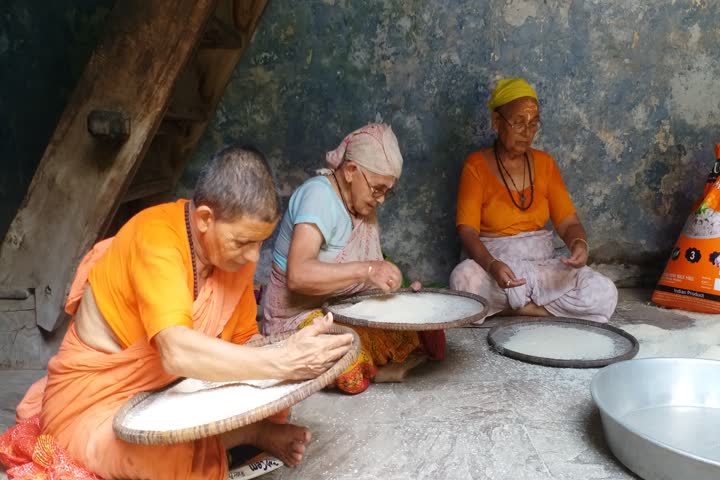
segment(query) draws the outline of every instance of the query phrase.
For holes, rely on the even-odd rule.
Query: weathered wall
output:
[[[55,0],[51,2],[3,0],[0,12],[0,108],[0,199],[0,240],[4,237],[7,229],[21,203],[50,137],[69,97],[96,43],[113,0]],[[23,302],[0,300],[0,368],[45,368],[49,357],[55,353],[64,333],[64,327],[50,335],[43,335],[35,325],[34,302],[33,297]]]
[[[324,152],[336,145],[345,133],[371,120],[391,122],[400,140],[407,164],[397,197],[381,209],[385,251],[402,262],[413,277],[444,281],[458,258],[454,216],[457,181],[465,155],[492,140],[485,102],[497,77],[522,75],[535,85],[540,95],[544,125],[535,145],[555,155],[590,236],[594,257],[605,262],[652,262],[659,269],[713,160],[713,143],[720,140],[720,56],[720,3],[711,1],[569,0],[412,1],[382,0],[359,2],[336,0],[294,2],[273,0],[264,16],[253,43],[237,69],[214,120],[183,180],[186,194],[206,157],[226,141],[253,141],[269,153],[284,198],[322,162]],[[260,272],[267,272],[267,254]]]
[[[3,0],[0,12],[0,113],[2,120],[0,131],[0,227],[0,240],[3,238],[24,196],[50,137],[69,97],[94,47],[114,0],[54,0],[49,2],[14,0]]]

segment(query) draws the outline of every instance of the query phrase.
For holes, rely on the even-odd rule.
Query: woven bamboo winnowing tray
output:
[[[214,386],[211,382],[205,391],[188,393],[178,392],[183,382],[200,382],[192,379],[182,379],[157,391],[140,393],[132,397],[116,414],[113,423],[113,429],[118,437],[128,442],[142,444],[177,444],[224,433],[259,421],[290,407],[332,383],[337,377],[355,361],[359,353],[360,345],[359,336],[349,328],[333,325],[329,333],[333,335],[349,333],[353,335],[353,343],[351,349],[328,370],[315,379],[293,382],[283,382],[277,387],[263,387],[253,386],[254,382],[221,383]],[[142,410],[149,408],[157,409],[159,405],[164,409],[177,409],[181,405],[182,414],[178,414],[177,422],[178,428],[160,429],[143,428]],[[223,406],[232,405],[233,410],[237,405],[237,413],[210,421],[197,421],[198,413],[193,419],[193,412],[202,412],[202,416],[206,418],[213,413],[211,408],[206,401],[208,392],[213,396],[214,400],[223,402]],[[270,336],[245,344],[251,346],[270,348],[272,344],[276,344],[284,341],[295,332],[288,332],[278,335]],[[264,397],[270,397],[266,403],[248,408],[247,395],[262,387]],[[282,389],[280,394],[273,396],[271,389]],[[196,405],[196,408],[185,408],[189,405]],[[242,398],[247,399],[244,406]]]
[[[446,289],[439,289],[427,288],[417,292],[410,289],[402,289],[390,294],[376,291],[359,294],[354,296],[334,299],[324,304],[323,309],[324,313],[332,312],[335,321],[350,325],[391,330],[409,330],[413,331],[440,330],[460,327],[484,319],[488,311],[488,302],[482,297],[470,293]],[[423,297],[423,295],[443,298],[448,307],[443,312],[429,316],[418,315],[418,321],[412,322],[399,322],[393,321],[393,315],[380,310],[371,318],[358,318],[342,313],[344,308],[349,305],[372,299],[386,299],[390,300],[394,297],[403,296],[410,300]],[[474,303],[471,314],[458,315],[452,311],[453,298],[464,304],[464,310],[466,313],[469,302]]]

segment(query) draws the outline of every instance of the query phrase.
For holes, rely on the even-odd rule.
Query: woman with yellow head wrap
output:
[[[494,110],[515,100],[521,98],[532,98],[537,102],[538,98],[534,88],[524,80],[519,78],[510,78],[499,80],[495,89],[488,104],[489,110]]]
[[[497,136],[494,145],[469,155],[465,162],[460,182],[456,224],[464,252],[469,258],[458,265],[451,275],[450,287],[484,296],[490,303],[490,314],[573,317],[606,323],[614,311],[617,301],[617,290],[612,281],[586,266],[589,250],[586,233],[578,217],[557,165],[549,154],[530,147],[540,127],[540,111],[537,93],[527,81],[517,77],[499,80],[488,103],[491,114],[491,125]],[[570,258],[554,259],[553,234],[544,228],[549,219],[569,250]]]

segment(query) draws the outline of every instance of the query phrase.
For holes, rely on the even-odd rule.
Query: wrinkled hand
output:
[[[422,288],[422,286],[421,282],[416,280],[417,281],[413,281],[410,286],[411,290],[415,292],[419,292]]]
[[[402,275],[398,267],[391,263],[386,261],[374,261],[369,263],[368,279],[367,281],[381,290],[386,293],[392,292],[397,290],[401,287],[402,281]]]
[[[292,380],[301,380],[315,378],[333,366],[337,360],[347,353],[351,346],[353,338],[352,334],[332,335],[326,335],[333,323],[332,313],[316,318],[313,324],[304,328],[297,333],[288,338],[282,352],[278,352],[278,359],[282,362],[281,369],[287,373],[286,378]]]
[[[499,261],[494,261],[490,267],[490,271],[488,272],[495,280],[500,288],[505,289],[512,288],[526,284],[526,279],[517,279],[511,268],[503,262]]]
[[[588,251],[586,245],[582,242],[576,242],[574,243],[570,258],[561,258],[561,262],[564,264],[574,268],[581,268],[587,265],[588,257]]]

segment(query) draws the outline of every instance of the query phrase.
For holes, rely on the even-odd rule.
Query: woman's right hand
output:
[[[332,313],[328,313],[326,316],[316,318],[313,324],[304,328],[287,339],[283,349],[278,351],[276,358],[281,364],[280,369],[286,374],[283,378],[291,380],[301,380],[315,378],[333,366],[337,360],[347,353],[352,345],[353,338],[351,334],[327,335],[333,323]]]
[[[506,263],[496,260],[491,263],[488,272],[493,278],[501,289],[507,289],[517,287],[526,284],[526,279],[517,279],[511,268]]]
[[[402,284],[402,274],[398,267],[391,263],[386,261],[373,261],[368,263],[368,267],[367,282],[377,287],[386,293],[392,292],[398,290]]]

